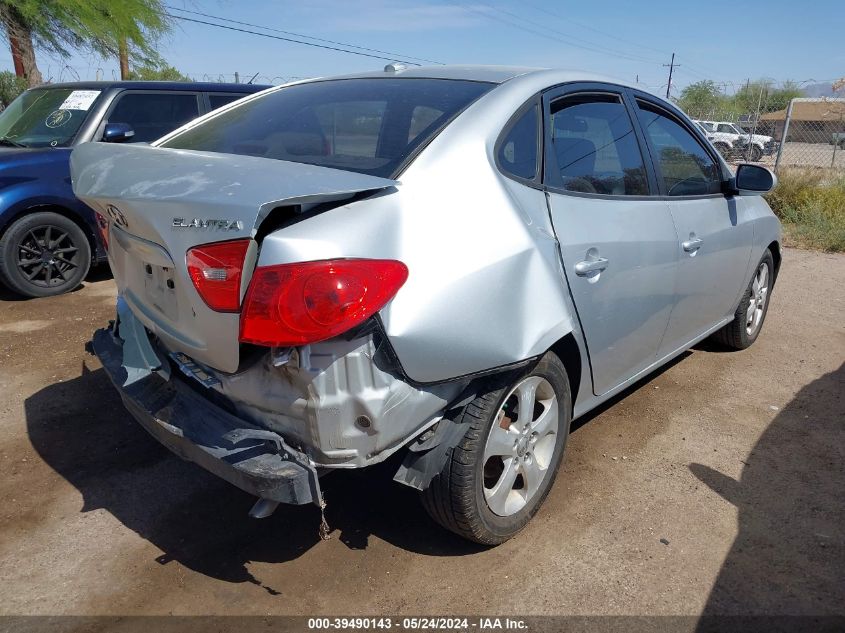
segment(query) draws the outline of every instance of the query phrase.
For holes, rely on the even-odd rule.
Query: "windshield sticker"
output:
[[[60,110],[80,110],[87,111],[99,95],[101,91],[95,90],[73,90],[60,106]]]
[[[69,110],[59,109],[49,114],[45,120],[45,125],[49,128],[57,128],[62,126],[68,122],[71,118],[72,114]]]

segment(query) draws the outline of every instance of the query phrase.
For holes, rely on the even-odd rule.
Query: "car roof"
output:
[[[233,83],[199,82],[153,81],[82,81],[80,82],[68,82],[43,84],[34,88],[34,90],[56,88],[86,90],[105,90],[115,88],[128,88],[146,90],[160,90],[218,92],[254,93],[272,86],[265,85]]]
[[[500,84],[520,78],[536,78],[543,75],[548,78],[550,84],[583,81],[607,82],[630,87],[638,87],[616,78],[570,70],[515,66],[495,65],[449,65],[427,66],[409,66],[405,67],[400,64],[389,64],[383,70],[330,77],[324,77],[319,80],[339,79],[395,77],[399,78],[421,78],[478,81]]]
[[[400,64],[389,64],[382,70],[350,74],[337,77],[325,77],[324,79],[376,78],[383,77],[444,79],[479,81],[494,83],[502,83],[517,76],[541,70],[537,68],[512,66],[474,65],[404,66]]]

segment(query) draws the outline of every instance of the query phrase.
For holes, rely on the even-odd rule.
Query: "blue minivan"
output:
[[[0,282],[23,296],[40,297],[60,294],[76,288],[85,277],[91,265],[105,260],[105,253],[94,213],[72,194],[68,159],[74,146],[87,141],[120,142],[150,142],[204,113],[267,87],[248,84],[125,81],[121,82],[82,82],[49,84],[25,91],[0,113]]]

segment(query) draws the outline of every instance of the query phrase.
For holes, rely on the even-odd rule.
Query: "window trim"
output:
[[[209,111],[205,109],[206,101],[203,97],[202,92],[189,90],[166,90],[144,89],[136,89],[131,87],[119,91],[113,97],[101,119],[100,124],[94,135],[95,140],[101,142],[105,125],[109,122],[111,115],[123,97],[127,95],[146,94],[190,95],[196,98],[198,112],[197,117],[192,118],[188,122],[192,121],[202,116]],[[183,123],[161,137],[167,136],[172,132],[184,125]]]
[[[681,196],[668,195],[659,165],[659,161],[655,160],[655,152],[652,144],[641,124],[637,114],[636,119],[636,125],[640,130],[648,149],[649,161],[656,178],[658,197],[665,200],[688,200],[726,197],[725,183],[731,179],[725,175],[725,171],[721,157],[715,154],[702,131],[681,112],[667,103],[639,90],[628,89],[628,95],[634,108],[639,109],[639,101],[645,102],[650,106],[660,111],[668,118],[674,121],[689,133],[698,144],[714,162],[718,169],[720,177],[720,191],[715,193],[685,195]]]
[[[543,135],[544,141],[543,184],[548,193],[604,200],[654,200],[660,198],[657,180],[650,154],[637,119],[627,95],[627,88],[621,85],[601,82],[576,82],[550,88],[543,92],[543,116],[544,124]],[[635,136],[645,172],[649,193],[641,195],[607,194],[570,191],[551,183],[545,178],[547,165],[557,163],[548,157],[553,144],[550,137],[551,130],[547,128],[546,122],[551,120],[551,104],[559,99],[574,96],[591,94],[617,97],[627,113]]]
[[[493,151],[495,168],[505,177],[535,189],[542,189],[545,162],[544,141],[544,112],[540,93],[534,95],[520,106],[511,116],[501,130],[494,144]],[[537,167],[533,178],[526,178],[512,173],[501,164],[499,157],[503,143],[515,126],[532,107],[537,108],[537,123],[535,127],[536,141],[536,154],[535,158]]]

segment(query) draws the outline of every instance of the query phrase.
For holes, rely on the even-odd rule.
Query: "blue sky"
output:
[[[663,67],[674,50],[679,65],[673,83],[677,89],[705,77],[722,83],[729,92],[748,78],[759,78],[828,81],[845,75],[844,39],[845,3],[841,0],[815,0],[805,5],[779,0],[744,2],[713,0],[707,3],[659,0],[636,2],[617,0],[362,0],[353,3],[340,0],[291,1],[287,0],[165,0],[170,6],[393,53],[443,62],[549,66],[587,70],[639,82],[657,92],[665,91],[667,69]],[[286,78],[320,76],[381,68],[386,61],[310,47],[178,20],[175,29],[159,46],[169,63],[197,80],[259,75],[257,81],[279,83]],[[53,80],[112,78],[117,63],[80,52],[67,61],[38,55],[40,71]],[[9,50],[0,51],[0,67],[11,69]],[[173,10],[174,14],[210,21],[205,17]]]

